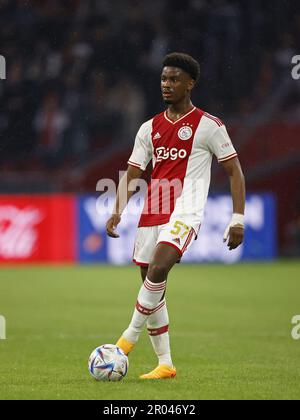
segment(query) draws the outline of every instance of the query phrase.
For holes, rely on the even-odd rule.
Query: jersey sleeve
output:
[[[227,132],[225,125],[222,124],[214,127],[214,129],[207,142],[209,150],[217,157],[219,163],[221,163],[231,159],[237,157],[237,153]]]
[[[128,161],[129,165],[139,168],[144,171],[152,158],[151,134],[152,121],[148,121],[141,126],[136,136],[133,151]]]

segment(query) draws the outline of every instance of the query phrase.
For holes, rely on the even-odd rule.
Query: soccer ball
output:
[[[129,363],[128,358],[125,354],[120,348],[115,345],[109,344],[105,344],[95,349],[90,356],[88,363],[89,371],[94,378],[99,381],[119,381],[123,379],[126,375],[128,370]]]

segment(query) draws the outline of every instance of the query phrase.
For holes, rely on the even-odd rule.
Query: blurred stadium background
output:
[[[299,311],[300,197],[300,81],[292,78],[292,57],[300,54],[300,9],[298,0],[184,0],[31,0],[0,0],[0,55],[6,59],[6,79],[0,80],[0,316],[0,399],[146,399],[273,399],[300,399],[299,343],[291,338],[291,320]],[[86,361],[92,349],[105,342],[114,342],[129,321],[140,282],[137,267],[122,267],[131,261],[138,209],[133,204],[131,214],[125,215],[119,228],[120,240],[109,240],[105,234],[105,223],[110,211],[99,213],[99,205],[104,196],[96,191],[97,182],[105,177],[118,181],[120,170],[125,170],[136,132],[142,122],[163,110],[159,84],[162,58],[170,51],[185,51],[199,59],[202,70],[201,81],[193,96],[194,104],[221,118],[225,122],[240,156],[247,183],[246,242],[237,250],[230,253],[222,242],[222,233],[231,216],[231,202],[227,177],[214,161],[211,192],[201,234],[185,257],[186,262],[233,263],[248,260],[248,264],[181,264],[172,271],[168,292],[168,305],[171,317],[173,355],[179,374],[175,382],[147,384],[136,381],[138,375],[152,369],[156,361],[147,338],[143,336],[131,358],[126,384],[109,384],[103,388],[92,381],[86,369]],[[297,261],[277,261],[278,257],[296,257]],[[78,263],[109,263],[95,266],[72,265]],[[7,332],[3,326],[4,316],[7,321]],[[300,332],[296,324],[294,334]]]
[[[0,53],[6,60],[6,80],[0,80],[0,262],[97,262],[126,263],[130,261],[137,217],[125,218],[121,228],[122,238],[112,243],[105,238],[104,225],[107,215],[98,216],[96,210],[96,183],[101,178],[118,179],[119,170],[125,170],[136,131],[141,123],[163,109],[159,86],[162,57],[170,51],[184,51],[200,59],[202,70],[201,81],[192,98],[196,105],[224,119],[238,151],[246,176],[248,193],[247,238],[244,248],[230,255],[220,242],[220,235],[230,216],[229,186],[223,171],[214,164],[211,196],[201,238],[186,258],[190,261],[238,261],[242,259],[273,259],[279,256],[297,257],[300,253],[300,101],[300,81],[292,78],[292,57],[300,53],[300,8],[297,0],[284,1],[190,0],[115,1],[101,0],[46,0],[40,1],[2,0],[0,4]]]

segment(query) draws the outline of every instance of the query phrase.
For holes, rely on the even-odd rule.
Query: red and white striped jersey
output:
[[[224,124],[217,118],[195,107],[175,122],[168,118],[167,112],[160,113],[142,125],[137,134],[133,151],[128,164],[144,170],[152,159],[153,169],[144,208],[139,225],[141,227],[162,225],[168,223],[171,217],[183,220],[197,231],[202,220],[210,184],[212,156],[216,156],[219,162],[224,162],[237,156]]]

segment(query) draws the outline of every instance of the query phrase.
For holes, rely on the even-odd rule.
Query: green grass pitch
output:
[[[129,322],[140,285],[139,272],[135,267],[107,267],[103,266],[6,268],[1,268],[0,287],[0,314],[5,316],[7,323],[7,340],[0,340],[0,399],[148,399],[179,400],[196,399],[300,399],[300,342],[291,339],[292,317],[300,314],[300,263],[279,262],[272,264],[246,264],[231,266],[213,265],[177,266],[170,275],[167,296],[170,315],[170,329],[173,357],[179,376],[174,380],[150,382],[143,382],[138,379],[139,374],[147,372],[156,366],[156,360],[149,340],[145,332],[130,358],[130,368],[127,376],[122,383],[98,383],[91,378],[87,369],[87,360],[91,351],[100,344],[114,343]]]

